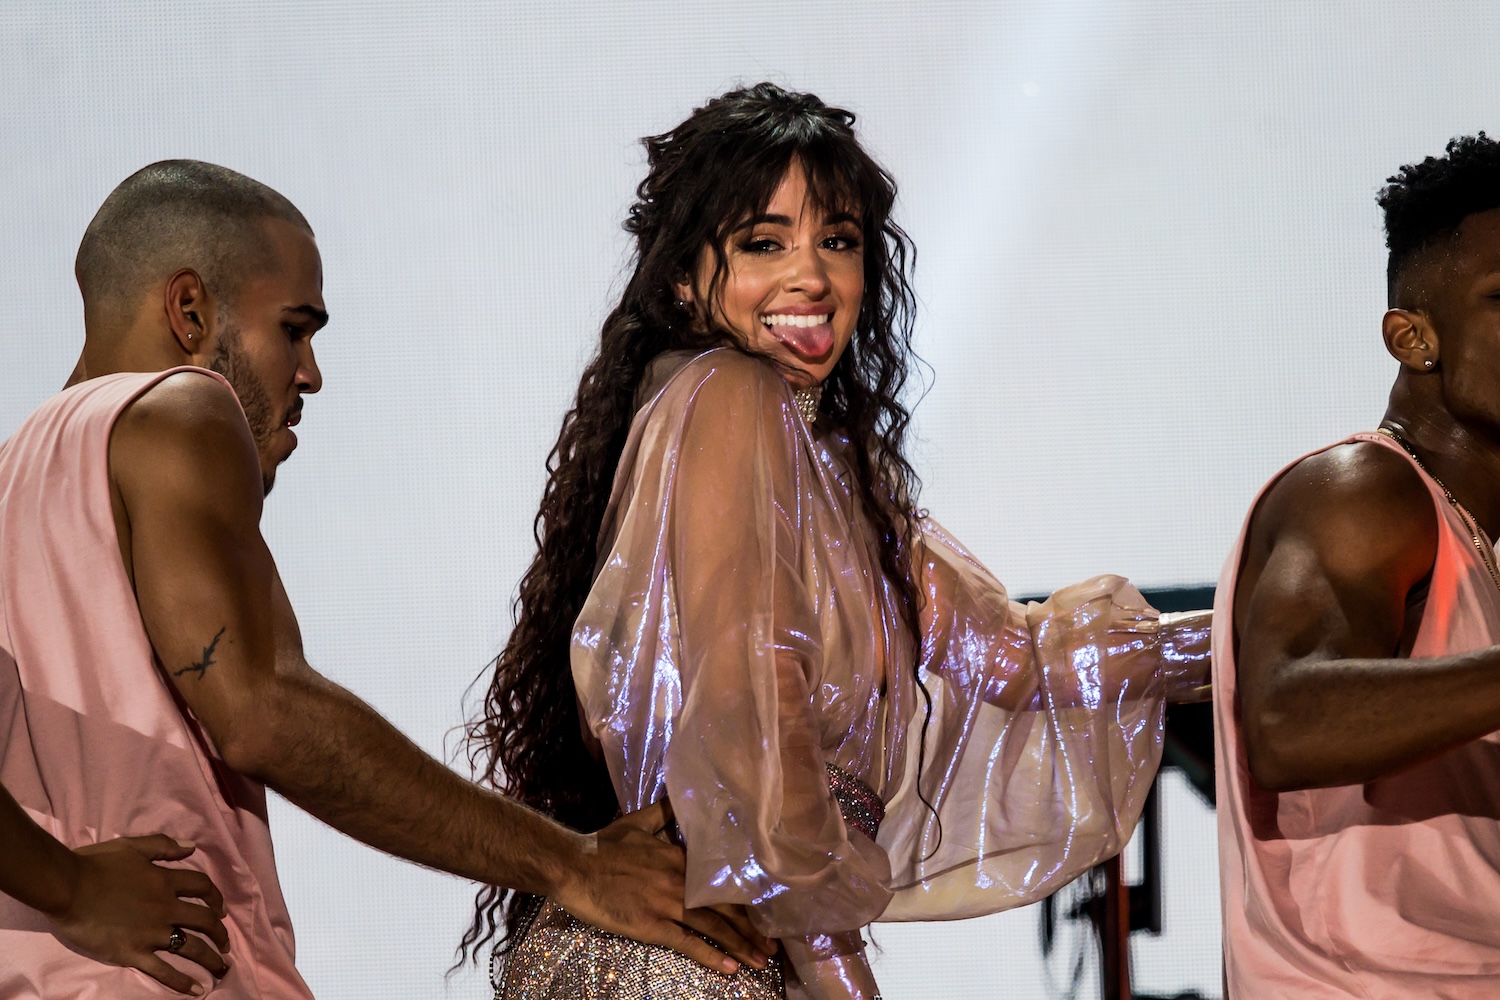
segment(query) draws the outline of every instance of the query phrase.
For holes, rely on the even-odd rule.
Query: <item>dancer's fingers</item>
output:
[[[120,838],[119,843],[137,851],[150,860],[157,861],[167,861],[180,860],[189,856],[196,850],[192,841],[181,841],[162,835],[148,835],[135,837]]]
[[[142,972],[178,993],[200,996],[204,993],[202,986],[190,977],[180,972],[154,954],[146,954],[132,964]]]
[[[187,897],[199,899],[212,911],[222,917],[226,912],[222,893],[206,874],[192,869],[171,869],[174,890],[179,897]]]
[[[770,953],[756,942],[765,940],[755,932],[742,908],[738,907],[695,908],[684,912],[682,923],[687,927],[711,939],[722,949],[741,962],[756,968],[765,968]]]
[[[206,907],[193,903],[181,902],[174,911],[172,919],[176,926],[197,931],[210,938],[220,951],[227,953],[229,949],[229,938],[225,926],[215,913]]]
[[[642,934],[640,938],[643,942],[669,948],[706,967],[731,976],[738,971],[740,963],[730,956],[723,953],[702,939],[688,932],[679,924],[663,920],[651,928],[649,934]]]
[[[186,934],[186,943],[177,952],[181,957],[202,967],[216,979],[222,978],[230,970],[227,962],[204,939],[193,934]]]
[[[659,830],[666,826],[671,817],[670,811],[664,799],[622,817],[617,823],[634,827],[647,833],[654,834]]]

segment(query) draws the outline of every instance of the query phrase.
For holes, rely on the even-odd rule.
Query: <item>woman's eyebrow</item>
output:
[[[779,226],[790,227],[794,225],[794,220],[786,215],[762,213],[749,217],[733,228],[735,232],[753,228],[758,225],[766,224]],[[829,212],[824,221],[824,225],[831,225],[845,223],[859,225],[859,219],[852,213],[847,211]]]
[[[748,218],[735,227],[734,232],[752,228],[758,225],[766,224],[790,227],[794,224],[792,219],[785,215],[761,213]]]

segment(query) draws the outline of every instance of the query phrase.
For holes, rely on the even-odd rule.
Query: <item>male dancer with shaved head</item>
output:
[[[1381,426],[1298,460],[1277,475],[1256,500],[1219,586],[1213,647],[1226,983],[1234,1000],[1266,997],[1477,1000],[1496,996],[1500,972],[1500,580],[1494,543],[1500,528],[1500,145],[1481,135],[1450,142],[1445,156],[1403,168],[1381,193],[1390,250],[1384,344],[1400,366]]]
[[[464,780],[420,751],[360,700],[316,673],[304,660],[297,623],[259,529],[263,498],[294,447],[303,398],[323,384],[310,342],[326,320],[319,253],[309,224],[284,196],[234,171],[190,160],[153,164],[124,181],[107,199],[84,235],[76,266],[85,309],[86,344],[68,388],[37,409],[0,451],[0,716],[8,721],[0,745],[0,997],[147,997],[206,990],[210,973],[225,998],[305,998],[266,827],[266,785],[339,830],[390,853],[465,877],[552,897],[589,923],[671,947],[728,972],[736,965],[685,929],[703,931],[749,962],[769,947],[736,912],[683,911],[682,852],[651,835],[668,821],[662,806],[623,819],[594,835],[582,836]],[[174,860],[203,874],[163,869],[152,860]]]

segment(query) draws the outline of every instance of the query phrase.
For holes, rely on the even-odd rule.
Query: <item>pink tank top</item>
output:
[[[189,371],[227,383],[213,372],[190,368],[157,373],[111,375],[82,383],[44,402],[0,449],[0,780],[37,823],[71,848],[118,837],[161,833],[197,843],[197,852],[180,864],[207,872],[227,903],[231,971],[209,995],[226,998],[307,998],[312,996],[294,967],[294,939],[275,869],[262,785],[228,770],[157,664],[121,559],[112,508],[107,449],[114,421],[132,401],[174,372]],[[109,966],[83,957],[61,944],[41,915],[0,893],[0,997],[128,1000],[180,996],[136,970]],[[208,985],[204,970],[169,955],[171,962]]]
[[[1226,977],[1230,996],[1236,1000],[1276,997],[1475,1000],[1500,996],[1500,734],[1493,734],[1410,769],[1363,785],[1274,793],[1257,788],[1248,772],[1239,712],[1230,627],[1219,627],[1213,640],[1219,835]],[[1425,608],[1411,657],[1435,657],[1483,648],[1500,642],[1500,595],[1466,525],[1431,478],[1416,468],[1432,496],[1439,523],[1438,547]],[[1218,583],[1215,621],[1231,624],[1245,533],[1244,528]],[[1348,438],[1407,453],[1382,434],[1361,433]]]

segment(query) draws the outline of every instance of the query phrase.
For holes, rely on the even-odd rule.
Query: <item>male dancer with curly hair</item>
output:
[[[1493,998],[1500,973],[1500,593],[1494,539],[1500,530],[1500,145],[1481,134],[1451,141],[1444,156],[1401,168],[1381,194],[1389,243],[1388,306],[1381,326],[1386,348],[1400,366],[1379,431],[1358,434],[1290,464],[1257,498],[1219,585],[1214,648],[1221,863],[1227,988],[1233,998]]]

